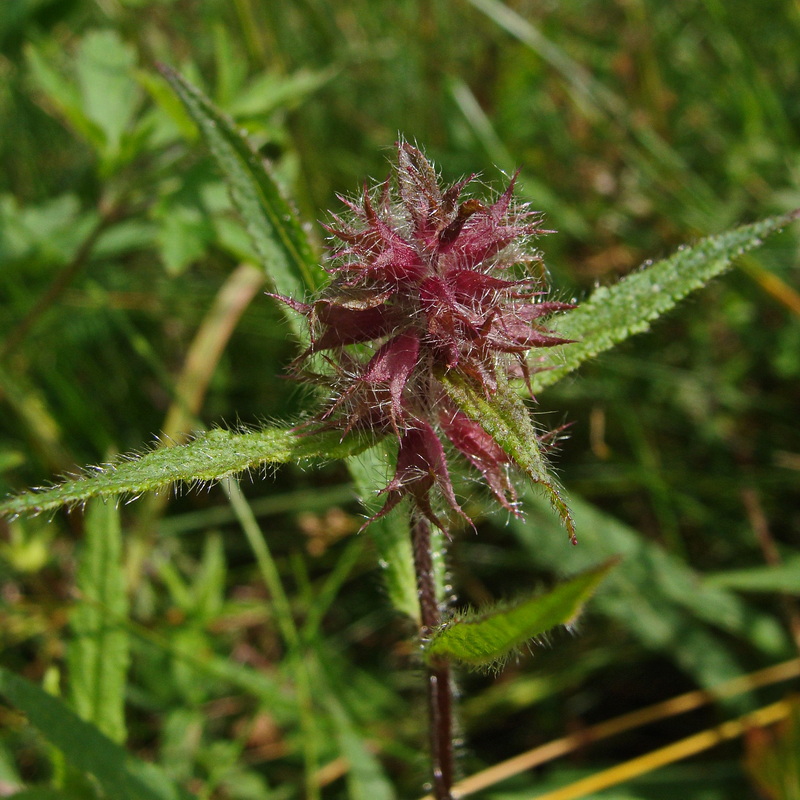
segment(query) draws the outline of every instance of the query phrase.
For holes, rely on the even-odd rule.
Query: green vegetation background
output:
[[[294,418],[309,398],[279,375],[295,353],[290,331],[247,264],[255,260],[209,156],[153,67],[160,60],[179,69],[235,118],[276,171],[322,247],[321,220],[367,177],[384,178],[397,133],[421,144],[450,180],[477,171],[495,188],[519,165],[520,191],[559,233],[541,241],[557,298],[575,298],[703,235],[800,206],[800,12],[796,3],[524,2],[210,2],[129,0],[4,0],[0,13],[0,489],[14,491],[192,427]],[[480,535],[462,531],[451,549],[451,576],[460,603],[502,599],[621,551],[620,579],[584,617],[577,636],[561,635],[495,677],[462,675],[463,772],[467,774],[592,722],[792,657],[790,596],[800,593],[798,382],[800,375],[800,278],[796,229],[776,238],[654,328],[540,396],[541,421],[551,427],[574,422],[553,460],[582,522],[577,551],[533,500],[527,523],[509,525],[465,482]],[[345,470],[332,463],[317,471],[288,468],[244,483],[289,598],[322,674],[309,701],[317,724],[312,760],[298,715],[291,657],[253,555],[220,488],[140,501],[123,508],[132,665],[126,695],[127,744],[203,798],[299,798],[305,769],[316,763],[324,798],[351,797],[375,785],[384,796],[413,797],[425,774],[423,721],[407,626],[386,603],[369,539],[352,535],[362,522]],[[65,651],[82,519],[75,513],[7,524],[0,543],[2,664],[38,683],[68,685]],[[482,796],[523,797],[702,729],[769,693],[595,746],[569,764],[515,779]],[[618,797],[729,797],[754,785],[739,742],[645,778]],[[0,710],[0,783],[59,781],[57,761],[13,712]],[[786,567],[765,569],[765,541],[771,542]],[[376,771],[366,778],[351,767],[359,752]],[[231,295],[217,328],[206,315]]]

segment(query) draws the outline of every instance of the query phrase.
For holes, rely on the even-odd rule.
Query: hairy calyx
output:
[[[325,387],[330,400],[308,424],[342,430],[369,430],[398,437],[399,449],[394,476],[383,491],[387,501],[373,519],[385,515],[406,496],[429,522],[446,529],[437,507],[444,504],[466,519],[455,495],[448,469],[444,442],[459,451],[479,472],[500,504],[517,515],[517,494],[507,472],[514,461],[480,424],[456,407],[443,386],[441,377],[452,370],[489,398],[506,386],[505,376],[521,376],[528,382],[537,365],[531,350],[566,343],[542,325],[543,318],[573,306],[547,300],[540,254],[532,246],[533,237],[550,232],[541,228],[541,215],[512,200],[516,175],[504,192],[488,205],[476,198],[460,199],[475,176],[441,188],[435,170],[419,149],[400,141],[394,174],[372,191],[365,186],[359,201],[342,200],[349,210],[326,227],[336,243],[328,270],[332,279],[319,298],[309,303],[285,297],[278,298],[308,318],[312,342],[291,368],[296,377]]]

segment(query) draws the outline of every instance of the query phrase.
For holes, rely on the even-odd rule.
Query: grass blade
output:
[[[124,576],[121,563],[122,541],[118,510],[112,505],[96,500],[90,504],[86,517],[85,534],[76,583],[83,599],[71,615],[70,624],[75,635],[68,647],[69,681],[73,707],[83,719],[94,724],[112,740],[121,743],[125,740],[124,702],[127,669],[129,662],[129,646],[127,629],[121,622],[127,612]]]
[[[747,569],[730,570],[704,575],[704,585],[712,588],[742,592],[771,593],[784,593],[794,595],[800,595],[800,556],[796,555],[782,564],[751,567]]]
[[[154,765],[139,761],[89,723],[81,719],[59,699],[49,694],[34,684],[0,666],[0,692],[15,706],[25,713],[28,719],[50,743],[62,751],[68,763],[82,773],[93,775],[101,785],[106,795],[123,800],[182,800],[188,797]]]

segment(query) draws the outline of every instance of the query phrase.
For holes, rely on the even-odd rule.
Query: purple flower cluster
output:
[[[395,473],[385,490],[386,502],[374,519],[383,516],[407,496],[425,518],[444,529],[431,498],[437,495],[466,519],[455,495],[448,469],[444,440],[462,454],[480,473],[501,505],[517,514],[517,495],[507,472],[512,460],[480,424],[459,410],[448,395],[441,377],[452,370],[489,398],[498,391],[500,374],[519,376],[530,382],[529,350],[566,343],[542,326],[542,318],[572,306],[544,300],[544,270],[534,277],[532,265],[541,265],[541,256],[530,248],[531,237],[548,232],[540,228],[541,215],[513,202],[514,180],[491,205],[461,195],[474,176],[442,189],[433,167],[419,149],[400,141],[394,175],[372,191],[365,187],[359,202],[344,201],[351,210],[346,219],[335,216],[327,229],[338,242],[329,271],[333,277],[319,298],[309,304],[285,297],[278,298],[308,318],[312,343],[293,365],[296,375],[325,387],[330,399],[312,422],[343,431],[366,430],[397,436],[399,448]]]

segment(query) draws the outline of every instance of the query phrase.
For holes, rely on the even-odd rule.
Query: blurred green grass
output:
[[[154,62],[169,62],[201,86],[249,132],[309,221],[320,220],[367,177],[383,178],[397,132],[421,144],[449,179],[476,172],[497,186],[501,171],[522,168],[521,192],[559,232],[541,241],[559,297],[578,297],[689,240],[800,205],[800,11],[790,0],[760,4],[622,2],[554,4],[473,2],[303,3],[7,0],[0,9],[0,323],[4,338],[0,368],[0,489],[18,489],[150,441],[163,428],[193,335],[230,272],[253,255],[210,160],[157,81]],[[796,496],[800,451],[796,420],[800,351],[797,230],[785,232],[655,327],[540,397],[544,424],[576,423],[554,459],[566,489],[681,564],[708,573],[762,568],[765,529],[784,558],[798,557],[800,517]],[[145,500],[125,508],[135,661],[128,689],[129,747],[162,763],[200,797],[300,797],[304,745],[295,706],[275,699],[294,692],[293,667],[252,556],[219,491],[176,497],[166,508]],[[307,644],[324,675],[317,713],[331,697],[341,704],[352,728],[320,726],[314,748],[330,798],[349,796],[340,755],[360,736],[402,796],[414,796],[425,770],[418,746],[424,735],[405,628],[384,603],[374,552],[347,536],[360,524],[344,470],[333,463],[312,474],[292,467],[247,486],[297,620],[313,619],[322,600],[327,612]],[[479,717],[465,715],[465,772],[500,760],[575,727],[670,696],[711,675],[690,668],[713,642],[721,678],[792,654],[789,634],[767,653],[739,630],[722,629],[683,610],[664,646],[636,633],[637,593],[648,587],[646,579],[627,587],[618,616],[591,612],[577,638],[564,636],[504,673],[511,700],[501,698],[490,679],[464,676],[465,694],[486,699]],[[81,519],[74,515],[14,523],[1,542],[3,663],[38,681],[63,664],[64,628]],[[292,418],[309,398],[279,376],[295,349],[272,301],[257,295],[243,314],[214,371],[197,420],[206,425]],[[569,547],[538,557],[494,515],[458,539],[452,555],[453,580],[461,602],[504,596],[558,572],[575,572]],[[35,782],[47,776],[47,760],[23,726],[5,718],[2,780]],[[641,738],[633,736],[582,756],[591,765],[624,758],[690,732],[682,722]],[[725,797],[740,767],[741,747],[710,753],[719,781],[696,775],[705,797]],[[781,597],[766,588],[741,600],[787,630]],[[312,507],[308,498],[319,486],[340,500]],[[690,772],[676,772],[673,791],[689,792]],[[578,534],[583,541],[604,540],[601,523]],[[636,786],[636,797],[661,797],[665,787]],[[719,709],[692,723],[713,724]]]

